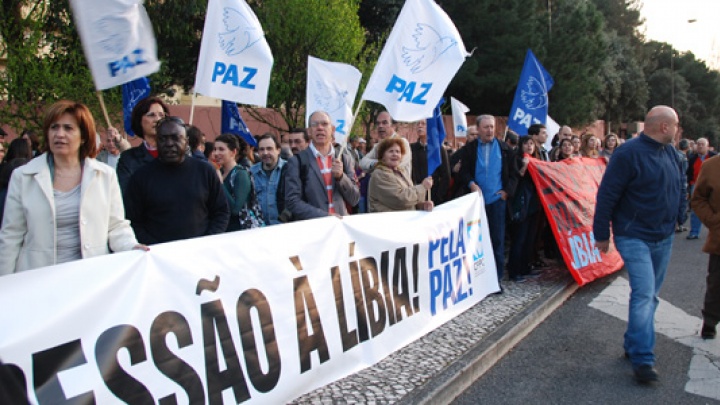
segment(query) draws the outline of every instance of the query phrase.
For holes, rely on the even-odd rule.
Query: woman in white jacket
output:
[[[23,271],[89,257],[136,248],[146,250],[144,245],[138,244],[133,231],[125,217],[123,204],[115,171],[108,166],[93,159],[97,152],[95,122],[88,108],[82,104],[65,100],[55,103],[46,110],[43,125],[43,132],[45,136],[44,153],[13,172],[9,187],[0,237],[0,275]]]

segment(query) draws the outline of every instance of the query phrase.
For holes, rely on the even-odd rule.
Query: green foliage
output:
[[[527,49],[530,48],[537,52],[542,39],[536,34],[544,28],[535,0],[492,0],[479,2],[475,0],[442,1],[442,6],[455,23],[468,50],[476,49],[473,55],[467,59],[451,83],[446,93],[460,100],[470,108],[472,114],[480,114],[507,115],[511,106],[515,90]]]
[[[6,123],[20,132],[24,127],[37,130],[41,127],[44,108],[60,99],[68,99],[84,103],[91,109],[100,126],[105,126],[98,100],[94,94],[94,85],[85,59],[77,32],[70,16],[67,0],[48,2],[4,1],[0,17],[8,24],[3,24],[0,33],[3,39],[0,52],[7,55],[6,69],[0,72],[0,93],[6,97],[8,107],[0,109],[0,122]],[[121,96],[118,90],[105,93],[106,102],[115,110],[119,110]],[[31,6],[29,13],[22,12],[24,6]]]
[[[275,0],[270,2],[257,2],[254,8],[259,20],[262,22],[268,43],[273,51],[274,63],[268,100],[268,106],[275,108],[281,113],[287,126],[279,130],[300,125],[304,122],[304,104],[306,93],[307,63],[309,55],[325,60],[358,65],[365,42],[364,31],[359,22],[357,2],[346,0],[308,0],[301,2],[293,0]]]
[[[196,69],[199,55],[202,32],[204,28],[205,16],[207,8],[207,0],[190,1],[145,0],[145,6],[152,24],[156,38],[158,51],[158,58],[162,63],[160,71],[152,75],[151,82],[154,90],[160,92],[170,92],[171,86],[178,85],[188,92],[194,85]]]

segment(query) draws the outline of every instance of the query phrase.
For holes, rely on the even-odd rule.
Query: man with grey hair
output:
[[[599,187],[594,218],[593,231],[596,249],[605,253],[609,252],[611,225],[615,245],[625,264],[631,288],[627,328],[624,338],[625,356],[631,361],[636,380],[641,383],[650,383],[658,380],[658,374],[654,367],[655,361],[654,349],[655,343],[654,316],[659,300],[658,295],[665,277],[671,253],[677,219],[686,215],[684,181],[681,174],[681,161],[671,144],[679,127],[678,116],[674,109],[667,106],[656,106],[649,111],[646,117],[644,130],[638,137],[631,139],[613,153]]]
[[[695,152],[688,155],[687,180],[690,190],[689,194],[692,195],[694,187],[699,175],[701,166],[706,159],[716,155],[716,152],[709,150],[709,141],[705,138],[699,138],[696,142]],[[695,213],[691,210],[690,219],[690,230],[686,238],[690,240],[698,239],[702,227],[702,223]]]
[[[285,191],[285,208],[289,210],[294,221],[322,217],[331,215],[340,216],[348,215],[346,203],[353,207],[358,203],[360,196],[359,189],[354,180],[354,174],[352,170],[352,157],[345,152],[341,157],[335,157],[339,152],[333,148],[333,139],[335,128],[329,115],[323,111],[315,111],[309,118],[309,133],[311,140],[309,146],[292,157],[287,163],[287,167],[284,179]]]
[[[563,139],[571,139],[572,135],[572,130],[569,126],[565,125],[560,128],[557,137],[556,142],[552,148],[549,153],[550,161],[554,162],[558,160],[559,156],[561,150],[560,145]]]
[[[504,252],[506,200],[513,195],[518,181],[518,171],[515,161],[515,154],[506,143],[495,137],[495,118],[491,115],[480,115],[477,119],[479,137],[466,145],[459,151],[460,169],[458,175],[461,187],[467,187],[470,192],[477,192],[483,196],[489,229],[494,253],[498,282],[502,279],[505,262]]]

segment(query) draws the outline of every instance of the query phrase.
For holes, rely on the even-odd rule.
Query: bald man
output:
[[[686,216],[685,185],[682,176],[682,164],[671,143],[677,132],[679,124],[677,113],[668,106],[656,106],[650,110],[645,119],[645,130],[637,137],[630,140],[615,151],[607,167],[598,191],[593,228],[596,248],[603,252],[608,252],[610,245],[610,230],[611,222],[615,246],[625,262],[631,288],[628,323],[624,341],[625,356],[631,361],[635,377],[639,383],[650,383],[658,380],[658,374],[654,367],[655,362],[654,349],[655,340],[654,316],[658,301],[658,295],[665,276],[671,252],[675,226],[678,218]]]

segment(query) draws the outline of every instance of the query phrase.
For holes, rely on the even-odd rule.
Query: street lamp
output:
[[[675,84],[674,75],[674,48],[671,47],[671,102],[671,106],[674,110],[675,108],[675,87],[674,82]],[[688,19],[686,23],[691,24],[697,22],[697,19]]]

